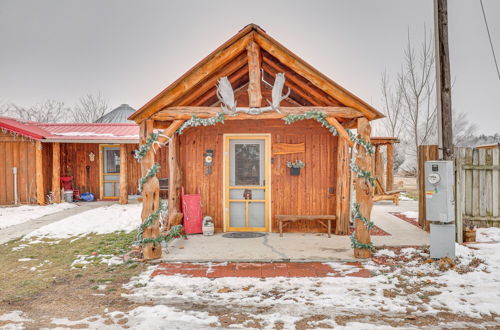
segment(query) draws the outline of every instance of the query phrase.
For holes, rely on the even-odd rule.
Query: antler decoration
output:
[[[257,115],[269,111],[275,111],[279,112],[280,103],[290,95],[291,89],[289,88],[287,93],[283,96],[282,94],[285,83],[285,73],[278,73],[275,78],[275,82],[272,88],[272,103],[268,99],[267,101],[270,105],[266,107],[254,107],[250,108],[236,107],[236,102],[234,96],[234,92],[230,83],[227,77],[220,78],[216,87],[217,88],[216,93],[221,105],[222,111],[226,114],[235,115],[239,112],[244,112],[253,115]],[[271,85],[265,81],[262,76],[262,79],[266,84]]]
[[[284,89],[285,79],[285,74],[283,73],[278,73],[275,78],[275,81],[272,90],[272,102],[267,101],[271,106],[274,111],[275,109],[278,113],[282,113],[279,111],[280,103],[289,96],[291,92],[291,88],[288,88],[288,92],[284,95],[282,95],[283,87]]]
[[[231,114],[235,115],[236,109],[236,102],[234,96],[234,92],[230,83],[227,77],[223,77],[218,80],[217,89],[216,93],[218,98],[221,103],[221,106],[224,113]]]

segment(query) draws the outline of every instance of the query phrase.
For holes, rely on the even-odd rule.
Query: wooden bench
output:
[[[336,215],[276,215],[276,219],[279,221],[279,225],[280,237],[283,237],[283,228],[292,222],[301,221],[305,220],[306,221],[316,221],[326,228],[328,232],[328,237],[331,237],[332,222],[336,221]],[[326,225],[324,221],[328,221]]]
[[[399,203],[399,201],[400,193],[405,191],[403,190],[399,190],[385,191],[385,190],[380,183],[378,178],[376,178],[375,183],[375,187],[374,191],[373,202],[379,201],[382,200],[392,200],[397,207]]]

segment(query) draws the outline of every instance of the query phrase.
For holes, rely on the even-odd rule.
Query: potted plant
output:
[[[300,160],[296,160],[295,162],[287,162],[287,167],[290,168],[290,175],[295,176],[301,175],[300,174],[300,169],[304,167],[305,165],[305,163],[304,162]]]

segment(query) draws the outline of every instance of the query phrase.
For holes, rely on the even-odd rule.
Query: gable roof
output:
[[[7,117],[0,117],[0,128],[5,129],[11,132],[28,138],[45,142],[102,143],[139,143],[139,126],[134,123],[48,123],[44,123],[25,121]]]
[[[228,73],[240,73],[238,77],[248,73],[248,67],[245,73],[245,64],[249,61],[246,57],[246,49],[251,41],[255,41],[269,57],[277,60],[280,68],[288,68],[296,74],[298,79],[302,79],[318,93],[325,93],[325,97],[344,106],[358,110],[370,120],[384,118],[383,114],[314,68],[271,37],[262,29],[253,23],[245,27],[171,84],[128,118],[139,123],[166,107],[173,106],[183,106],[192,105],[193,99],[189,95],[200,89],[205,91],[211,88],[213,93],[215,85],[218,79]]]

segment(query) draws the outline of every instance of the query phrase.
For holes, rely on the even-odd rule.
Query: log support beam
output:
[[[127,179],[128,175],[127,160],[127,151],[126,144],[120,144],[120,173],[119,192],[120,190],[119,203],[122,204],[128,204],[128,186]]]
[[[35,150],[35,157],[36,185],[36,189],[37,203],[40,205],[45,205],[44,180],[44,174],[43,159],[43,149],[41,141],[36,141]]]
[[[349,146],[353,147],[354,144],[350,139],[349,135],[343,126],[339,123],[335,117],[328,117],[327,116],[326,121],[336,129],[339,137],[345,141]]]
[[[261,86],[261,63],[260,48],[255,41],[251,41],[247,47],[248,60],[249,76],[248,93],[249,97],[249,107],[260,107],[262,99]]]
[[[148,216],[159,209],[159,179],[155,176],[147,181],[143,186],[142,193],[143,203],[143,207],[141,215],[142,223],[146,220]],[[160,244],[149,243],[143,245],[143,255],[145,260],[161,258],[162,249]],[[140,141],[141,145],[146,143],[146,140],[153,131],[154,120],[145,120],[140,125]],[[154,152],[151,147],[147,154],[141,159],[141,175],[144,177],[148,170],[154,163]],[[159,235],[159,218],[153,224],[145,229],[143,235],[144,238],[157,238]]]
[[[53,199],[54,203],[61,203],[61,198],[60,175],[60,143],[56,142],[52,144],[52,187]]]
[[[373,188],[367,180],[360,178],[356,178],[355,182],[356,201],[359,205],[359,213],[369,220],[373,204]],[[370,156],[364,147],[358,145],[357,148],[356,163],[360,168],[372,172],[372,161]],[[356,238],[358,242],[366,244],[371,243],[370,233],[363,221],[359,219],[355,219],[355,226]],[[370,142],[371,128],[369,122],[366,118],[359,118],[357,127],[358,135],[367,142]],[[370,258],[372,253],[371,249],[366,249],[354,248],[354,254],[355,258]]]
[[[345,235],[349,233],[349,229],[350,221],[349,217],[350,213],[350,172],[349,168],[350,156],[349,147],[345,139],[338,137],[338,148],[336,170],[336,196],[335,202],[336,216],[337,222],[336,220],[335,235]]]
[[[386,149],[387,154],[386,185],[386,190],[389,191],[394,190],[393,185],[394,187],[394,146],[392,143],[388,143],[390,144],[387,144],[387,151]]]
[[[316,106],[288,107],[282,106],[280,109],[280,113],[274,111],[270,112],[265,112],[258,115],[252,115],[244,113],[239,113],[234,116],[226,116],[225,120],[250,120],[280,119],[285,117],[290,114],[302,114],[309,111],[317,111],[325,113],[326,117],[332,117],[349,119],[358,118],[363,116],[361,112],[349,107],[326,107]],[[152,116],[152,119],[159,121],[188,120],[194,115],[200,118],[209,118],[215,116],[221,111],[221,107],[201,106],[180,106],[176,107],[168,107],[163,109]]]

